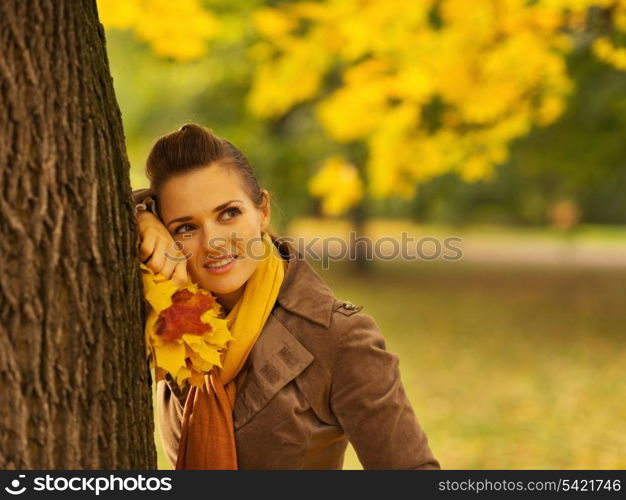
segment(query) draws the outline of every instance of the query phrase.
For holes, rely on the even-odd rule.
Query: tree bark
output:
[[[104,29],[98,20],[95,0],[4,0],[0,5],[0,257],[0,469],[84,468],[156,469],[150,373],[146,363],[143,329],[143,298],[136,252],[138,237],[133,215],[129,170],[119,109],[116,102],[105,49]]]

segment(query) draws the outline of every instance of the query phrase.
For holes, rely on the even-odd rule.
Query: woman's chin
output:
[[[241,286],[241,284],[238,285],[230,283],[216,283],[217,280],[211,280],[201,279],[196,281],[200,287],[211,292],[214,296],[222,296],[231,294],[237,291]]]

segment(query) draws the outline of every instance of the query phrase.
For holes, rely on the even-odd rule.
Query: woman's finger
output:
[[[165,265],[166,261],[165,253],[167,249],[168,245],[168,240],[161,238],[159,238],[156,243],[156,245],[152,256],[148,262],[147,265],[155,274],[159,274]]]
[[[138,255],[140,260],[145,264],[148,259],[152,256],[155,248],[156,240],[156,234],[152,232],[148,232],[141,242],[139,248]]]
[[[172,280],[176,282],[179,286],[183,286],[189,284],[189,280],[187,270],[187,265],[186,267],[187,262],[186,260],[177,262],[174,272],[172,276]]]
[[[175,253],[177,252],[172,252],[171,249],[172,245],[169,245],[166,250],[165,255],[165,259],[163,267],[161,270],[161,274],[167,278],[171,278],[174,272],[176,266],[180,257]]]

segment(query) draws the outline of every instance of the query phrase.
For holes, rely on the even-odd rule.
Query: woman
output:
[[[328,286],[288,241],[283,241],[267,232],[271,214],[269,193],[261,188],[243,153],[199,125],[188,124],[156,141],[147,161],[147,173],[152,188],[134,192],[138,205],[137,222],[140,234],[140,259],[153,271],[183,284],[190,279],[213,294],[226,312],[234,339],[227,347],[222,369],[206,375],[203,387],[179,387],[170,373],[157,383],[158,415],[163,442],[168,457],[175,468],[304,469],[340,469],[349,439],[365,469],[439,469],[439,464],[429,449],[427,438],[416,418],[401,383],[397,356],[386,351],[383,336],[373,319],[351,303],[337,300]]]

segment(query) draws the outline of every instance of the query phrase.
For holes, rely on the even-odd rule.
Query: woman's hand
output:
[[[135,216],[140,235],[139,258],[146,266],[156,274],[160,273],[167,278],[171,278],[181,286],[189,283],[189,279],[186,266],[187,260],[162,222],[152,213],[148,211],[141,211]]]

